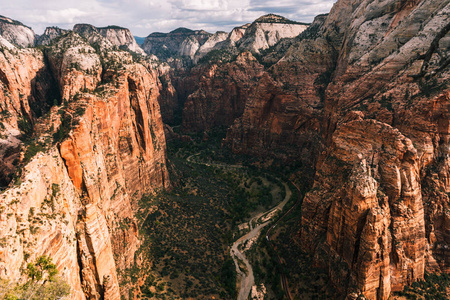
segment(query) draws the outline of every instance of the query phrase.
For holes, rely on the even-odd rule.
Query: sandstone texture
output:
[[[258,54],[261,50],[265,50],[274,45],[284,38],[292,38],[297,36],[305,30],[310,25],[305,23],[299,23],[291,21],[283,17],[271,14],[260,17],[254,21],[245,31],[242,37],[236,41],[237,46],[240,50],[245,49]]]
[[[185,28],[179,28],[169,33],[153,33],[147,36],[141,48],[148,54],[156,55],[159,59],[163,59],[165,60],[171,57],[178,56],[190,56],[196,53],[200,46],[206,42],[211,35],[210,33],[202,30],[196,30],[196,31]]]
[[[120,47],[125,47],[129,51],[142,55],[146,55],[144,51],[140,47],[137,43],[134,37],[131,33],[129,29],[116,26],[109,26],[102,28],[98,28],[99,33],[108,40],[114,45]]]
[[[227,125],[233,120],[224,143],[232,148],[234,152],[264,157],[269,156],[285,162],[299,161],[315,170],[314,185],[303,201],[301,234],[304,249],[314,255],[314,263],[328,269],[331,281],[344,296],[349,294],[364,295],[369,299],[388,299],[392,292],[402,290],[404,286],[422,278],[425,272],[449,272],[448,161],[449,52],[449,1],[414,0],[390,1],[341,0],[336,2],[329,14],[318,16],[310,26],[299,34],[293,31],[291,37],[268,43],[274,35],[258,33],[259,29],[268,28],[274,33],[279,23],[255,22],[243,29],[233,31],[233,44],[228,40],[217,43],[207,55],[200,59],[185,81],[186,90],[176,89],[179,95],[185,93],[182,122],[184,131],[203,131],[218,125]],[[245,93],[238,105],[230,101],[236,80],[230,68],[254,64],[251,68],[241,67],[238,76],[252,79],[246,80]],[[252,51],[245,59],[235,51],[241,47]],[[258,68],[257,75],[249,71]]]
[[[56,27],[47,27],[42,35],[38,36],[36,40],[36,44],[39,45],[48,45],[56,38],[68,32],[68,30],[63,29]]]
[[[18,21],[8,18],[9,17],[0,16],[0,35],[9,42],[17,46],[21,47],[25,47],[34,46],[35,42],[35,34],[31,28],[26,26]]]
[[[74,32],[87,39],[90,44],[94,44],[103,49],[114,48],[118,48],[132,52],[141,55],[147,55],[142,49],[137,43],[134,37],[131,33],[129,29],[116,26],[111,26],[99,28],[93,26],[89,24],[76,24],[73,29]]]
[[[105,40],[97,39],[100,43],[91,45],[74,32],[69,32],[44,49],[3,50],[0,56],[2,92],[0,96],[2,130],[0,151],[2,155],[2,192],[0,196],[0,277],[19,282],[25,275],[21,271],[27,263],[44,254],[52,258],[61,274],[71,287],[71,299],[119,299],[128,292],[119,288],[120,272],[134,263],[134,253],[140,244],[134,212],[136,201],[145,193],[170,186],[166,165],[166,150],[163,125],[159,105],[161,83],[158,77],[160,73],[144,60],[140,64],[127,52],[98,47]],[[31,157],[24,155],[35,145],[40,145],[38,153]],[[22,172],[14,173],[16,165]],[[11,182],[9,174],[15,174]]]
[[[196,84],[195,89],[186,99],[183,110],[182,125],[188,131],[195,131],[208,130],[215,126],[219,126],[223,125],[228,126],[233,124],[234,119],[242,115],[245,107],[246,100],[250,96],[251,88],[254,83],[261,75],[264,67],[254,58],[250,52],[243,52],[232,62],[207,65],[202,65],[192,70],[190,80]]]

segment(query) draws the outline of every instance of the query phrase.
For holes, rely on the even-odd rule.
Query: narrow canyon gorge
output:
[[[292,21],[272,13],[224,33],[180,28],[168,33],[151,33],[140,46],[128,29],[116,26],[100,27],[79,23],[69,30],[49,26],[40,37],[21,22],[0,15],[0,280],[21,284],[27,280],[26,265],[44,255],[51,257],[60,275],[70,287],[69,299],[236,299],[236,273],[231,287],[223,280],[235,267],[245,269],[228,255],[239,234],[251,232],[255,215],[262,216],[262,205],[237,209],[232,202],[241,197],[266,199],[262,191],[271,196],[266,207],[277,207],[276,199],[292,201],[280,215],[269,216],[271,222],[256,244],[265,242],[264,251],[246,249],[251,262],[268,253],[283,264],[273,282],[282,282],[281,295],[263,279],[268,270],[253,267],[257,284],[267,284],[267,299],[320,299],[300,292],[298,277],[289,275],[289,259],[305,257],[312,268],[323,270],[322,286],[333,288],[329,295],[320,289],[323,299],[363,299],[386,300],[434,274],[450,275],[450,0],[337,0],[328,14],[317,15],[311,24]],[[179,256],[155,250],[169,242],[154,235],[167,229],[161,218],[187,219],[187,225],[174,231],[182,236],[203,231],[197,217],[187,215],[194,199],[205,200],[194,212],[211,209],[204,215],[212,234],[203,255],[219,254],[220,267],[209,261],[208,267],[218,272],[208,291],[193,293],[198,283],[179,283],[195,271],[193,266],[171,274],[166,269]],[[146,286],[159,267],[163,285]],[[213,193],[203,194],[201,180],[214,179],[205,184]],[[229,164],[218,163],[223,152]],[[204,242],[201,233],[191,244]],[[450,298],[450,287],[443,293]],[[279,217],[289,220],[276,223]]]

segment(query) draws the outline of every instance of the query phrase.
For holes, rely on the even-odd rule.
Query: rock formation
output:
[[[153,189],[169,186],[166,164],[164,132],[161,115],[171,124],[182,110],[182,129],[187,132],[208,130],[216,126],[230,126],[224,144],[235,152],[270,158],[280,163],[301,162],[315,171],[314,184],[303,200],[301,236],[303,249],[313,255],[315,264],[326,268],[332,283],[342,295],[364,295],[367,299],[387,300],[391,293],[423,277],[425,272],[450,272],[450,228],[449,89],[450,0],[338,0],[329,14],[318,16],[311,25],[296,23],[275,15],[264,16],[227,34],[220,32],[213,34],[181,28],[167,34],[153,33],[146,38],[143,49],[169,63],[133,56],[119,48],[142,54],[128,30],[115,27],[99,28],[80,23],[69,33],[50,28],[42,37],[43,45],[54,39],[44,50],[16,48],[34,44],[26,26],[3,17],[0,23],[2,50],[0,54],[0,184],[7,188],[0,196],[0,277],[21,279],[20,266],[42,254],[50,255],[73,288],[72,299],[119,299],[120,270],[132,265],[139,240],[132,200]],[[169,137],[178,137],[169,126],[164,126]]]
[[[271,80],[286,85],[297,101],[323,114],[315,123],[301,122],[305,133],[320,132],[326,150],[319,157],[313,190],[306,195],[302,208],[302,237],[304,249],[315,254],[317,264],[328,266],[332,282],[344,294],[356,292],[364,294],[368,299],[387,299],[392,291],[399,291],[406,285],[423,277],[424,271],[448,272],[448,224],[445,209],[448,205],[447,188],[447,119],[449,84],[448,78],[449,2],[419,1],[338,1],[321,26],[313,26],[294,40],[279,44],[274,48],[284,56],[269,53],[263,60],[274,64],[266,71],[273,77],[263,76],[257,89],[262,92]],[[254,154],[272,152],[278,153],[282,141],[267,140],[266,130],[273,135],[292,137],[291,128],[279,127],[278,119],[289,110],[280,108],[280,92],[264,98],[267,92],[263,92],[254,99],[250,98],[243,115],[230,129],[227,139],[235,151]],[[320,135],[318,140],[310,139],[310,146],[296,142],[302,150],[296,150],[300,159],[320,142]],[[261,122],[263,115],[269,115],[272,122]],[[295,113],[296,118],[305,118],[306,112]],[[296,67],[295,61],[303,62]]]
[[[146,53],[155,55],[159,58],[165,60],[178,56],[187,57],[197,63],[200,59],[213,50],[223,50],[234,53],[241,52],[247,50],[253,53],[257,53],[274,45],[284,38],[292,38],[297,36],[307,28],[309,24],[295,22],[280,16],[271,14],[260,17],[251,24],[247,24],[233,29],[229,34],[219,31],[214,34],[208,33],[202,30],[195,31],[184,28],[179,28],[169,33],[153,33],[148,36],[143,44],[143,48]]]
[[[192,70],[190,80],[196,84],[194,92],[189,95],[184,105],[182,121],[183,121],[183,128],[189,131],[195,131],[208,130],[215,126],[219,126],[223,125],[227,126],[231,125],[236,118],[242,115],[245,105],[247,99],[250,95],[251,87],[261,74],[263,70],[263,66],[254,58],[250,52],[243,52],[232,62],[207,65],[200,65]]]
[[[256,28],[261,25],[255,21],[235,43],[235,47],[247,48],[261,55],[233,56],[233,52],[210,52],[192,71],[187,81],[194,87],[187,95],[183,113],[183,129],[201,131],[217,125],[226,125],[235,118],[225,141],[235,152],[263,156],[271,155],[284,161],[298,160],[316,169],[314,188],[304,199],[301,234],[305,250],[315,255],[315,263],[328,267],[332,283],[344,294],[363,294],[370,299],[387,299],[391,293],[423,277],[424,272],[448,272],[448,169],[449,40],[449,1],[353,1],[341,0],[335,4],[329,15],[318,16],[308,29],[295,38],[280,40],[267,51],[259,51],[251,45],[262,45],[271,39],[259,40]],[[254,67],[240,69],[240,79],[250,75],[253,80],[247,82],[245,95],[237,107],[223,91],[233,91],[230,68],[238,68],[236,57],[241,60],[241,67],[254,62]],[[212,49],[231,49],[219,47],[224,41],[217,44]],[[257,74],[249,72],[257,67]]]
[[[98,28],[99,33],[108,40],[114,45],[120,47],[125,47],[129,51],[142,55],[146,55],[145,53],[137,43],[134,37],[131,33],[129,29],[116,26],[110,26],[102,28]]]
[[[156,55],[159,59],[163,59],[165,60],[171,57],[182,55],[188,57],[196,53],[200,46],[204,44],[212,34],[202,30],[195,31],[185,28],[179,28],[168,33],[153,33],[146,37],[142,49],[148,54]]]
[[[42,51],[37,49],[5,50],[0,54],[2,91],[0,98],[2,131],[0,153],[8,159],[2,160],[2,175],[14,173],[14,166],[20,166],[21,172],[0,196],[0,277],[18,281],[23,275],[20,270],[28,262],[43,254],[51,256],[63,277],[71,286],[71,299],[121,299],[118,271],[128,267],[134,262],[134,253],[139,245],[138,232],[134,215],[133,202],[147,192],[169,186],[166,162],[164,130],[158,103],[160,84],[157,71],[149,68],[151,64],[135,62],[128,52],[94,48],[74,32],[70,32]],[[37,155],[28,154],[39,146]],[[28,140],[24,144],[19,138],[23,140],[26,135]]]
[[[115,47],[118,48],[142,55],[146,55],[144,51],[139,47],[129,29],[124,28],[117,26],[111,26],[100,28],[95,27],[89,24],[76,24],[73,29],[74,32],[85,38],[92,44],[100,46],[100,48],[106,48],[106,49]]]
[[[249,27],[245,29],[245,32],[241,38],[235,41],[238,48],[241,50],[245,49],[258,54],[261,50],[265,50],[274,45],[284,38],[292,38],[297,36],[305,30],[310,25],[305,23],[298,23],[277,15],[270,14],[261,17],[254,21]]]
[[[42,35],[38,36],[36,43],[38,45],[48,45],[56,38],[68,32],[68,30],[63,29],[56,27],[47,27]]]
[[[35,42],[35,34],[31,28],[26,26],[18,21],[2,16],[0,16],[0,35],[5,39],[11,43],[17,46],[21,47],[25,47],[34,46]]]

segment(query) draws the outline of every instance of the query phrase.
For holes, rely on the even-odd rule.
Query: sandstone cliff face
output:
[[[245,49],[258,54],[261,50],[265,50],[274,45],[284,38],[292,38],[297,36],[305,30],[310,24],[306,24],[293,22],[280,16],[270,14],[259,18],[248,27],[242,37],[235,43],[240,50]]]
[[[235,61],[220,65],[216,64],[200,66],[192,71],[192,77],[190,80],[196,83],[195,91],[188,96],[183,109],[183,128],[188,131],[195,131],[208,130],[214,126],[231,125],[235,118],[239,117],[243,113],[246,101],[252,90],[252,86],[262,74],[263,68],[253,56],[248,52],[244,52],[237,57]]]
[[[318,165],[314,191],[308,194],[303,205],[302,236],[307,241],[306,248],[317,254],[324,250],[330,256],[329,265],[338,262],[350,271],[341,273],[330,266],[330,274],[333,282],[345,292],[358,290],[371,299],[388,299],[390,291],[402,290],[403,286],[422,277],[425,267],[430,271],[449,271],[445,258],[447,248],[445,214],[441,208],[448,207],[448,199],[441,194],[437,186],[446,187],[447,154],[445,127],[447,108],[445,102],[448,96],[448,74],[445,50],[449,31],[448,20],[449,2],[417,1],[392,1],[384,3],[359,1],[356,6],[344,1],[339,1],[328,17],[325,26],[341,25],[341,33],[325,28],[324,33],[334,44],[342,42],[333,79],[326,89],[323,134],[329,146]],[[372,126],[365,125],[369,118],[379,120],[379,126],[393,126],[392,131],[403,135],[393,140]],[[385,157],[384,152],[403,143],[407,149]],[[344,22],[342,16],[352,13],[352,22]],[[384,145],[378,150],[378,136],[382,136]],[[363,192],[354,190],[359,185],[364,187]],[[346,176],[332,176],[343,171]],[[359,110],[363,113],[349,113],[350,110]],[[355,128],[355,124],[361,124],[362,128]],[[349,281],[342,281],[348,275]],[[361,149],[371,149],[369,153]],[[325,236],[327,241],[320,242]]]
[[[146,53],[155,55],[160,59],[166,60],[168,58],[180,55],[189,56],[197,51],[200,45],[204,44],[211,34],[201,30],[194,31],[186,28],[179,28],[169,33],[153,33],[146,37],[142,48]]]
[[[110,26],[103,28],[98,28],[99,33],[113,44],[119,47],[122,46],[132,52],[142,55],[147,55],[139,46],[136,42],[134,37],[131,33],[129,29],[115,26]]]
[[[273,51],[265,54],[261,61],[272,65],[257,83],[256,93],[248,99],[244,113],[229,130],[226,142],[237,152],[246,153],[279,155],[284,141],[293,143],[289,157],[297,160],[307,158],[313,163],[319,156],[313,190],[306,196],[302,209],[302,239],[306,250],[315,254],[316,263],[328,267],[332,282],[344,293],[362,293],[370,299],[387,299],[392,291],[401,290],[405,285],[422,278],[424,271],[448,272],[448,196],[445,192],[448,188],[448,94],[449,90],[448,45],[450,37],[448,21],[449,1],[338,1],[328,16],[322,16],[297,38],[277,44]],[[306,134],[320,133],[306,143],[293,136],[302,131]],[[291,119],[287,118],[290,107],[296,107]],[[297,131],[286,124],[300,124]],[[320,152],[322,141],[326,151]]]
[[[212,50],[215,49],[215,46],[222,42],[226,41],[229,35],[228,33],[222,31],[218,31],[210,37],[208,39],[198,50],[195,54],[196,54],[196,61],[205,55]]]
[[[125,50],[142,55],[146,55],[136,42],[134,37],[131,33],[129,29],[116,26],[110,26],[102,28],[98,28],[93,26],[89,24],[76,24],[73,29],[74,32],[87,39],[90,44],[98,45],[101,49],[122,48]]]
[[[56,38],[68,32],[68,30],[66,30],[56,27],[47,27],[42,35],[41,35],[37,38],[36,43],[38,45],[48,45]]]
[[[42,52],[32,49],[17,49],[14,47],[9,50],[5,50],[0,53],[0,109],[1,113],[0,124],[0,185],[5,186],[11,181],[12,175],[15,171],[17,167],[17,161],[20,157],[21,140],[17,139],[21,136],[20,130],[30,131],[37,117],[41,116],[53,103],[53,99],[58,98],[58,93],[56,85],[51,75],[48,67],[44,62],[44,56]]]
[[[275,48],[277,53],[284,53],[284,56],[266,60],[263,57],[263,62],[275,63],[265,71],[265,76],[253,86],[253,91],[247,101],[243,115],[235,121],[228,131],[226,142],[236,152],[263,156],[272,154],[286,162],[293,159],[302,161],[312,167],[322,146],[319,131],[321,126],[324,91],[330,73],[334,67],[334,49],[322,38],[315,39],[302,39],[291,41],[286,50]],[[270,53],[265,57],[269,57],[274,53]]]
[[[63,100],[67,101],[72,98],[82,90],[94,90],[101,81],[102,67],[99,56],[94,48],[87,43],[76,33],[72,32],[60,40],[48,51],[49,62],[55,76],[58,80],[60,93]]]
[[[11,43],[17,46],[21,47],[25,47],[34,46],[35,42],[35,34],[32,29],[26,26],[19,22],[3,16],[0,16],[0,35],[5,39]]]
[[[302,234],[306,249],[318,252],[324,251],[329,260],[331,280],[339,287],[345,289],[349,288],[349,292],[362,292],[368,299],[388,299],[391,290],[401,290],[403,286],[423,277],[425,257],[425,236],[424,211],[421,190],[418,154],[411,141],[389,125],[377,121],[357,119],[340,126],[333,135],[332,141],[318,171],[312,192],[308,193],[304,200],[302,220]],[[326,237],[324,244],[320,242],[322,237]]]
[[[134,253],[139,245],[137,225],[134,217],[133,202],[146,192],[170,186],[166,166],[164,131],[158,102],[160,84],[157,71],[149,70],[141,64],[135,63],[129,53],[118,51],[98,52],[74,33],[70,33],[46,50],[50,67],[46,65],[43,54],[37,50],[4,51],[2,69],[6,73],[2,76],[3,92],[0,97],[2,108],[14,112],[7,118],[2,118],[2,124],[13,135],[19,135],[17,119],[25,116],[32,102],[43,88],[35,84],[40,82],[38,71],[46,70],[48,77],[55,77],[65,103],[61,107],[55,106],[42,118],[30,111],[33,128],[33,141],[43,143],[43,151],[34,156],[28,164],[24,166],[22,177],[0,195],[0,277],[17,280],[23,276],[20,270],[28,262],[43,254],[52,257],[62,275],[72,287],[71,299],[120,299],[119,277],[117,271],[129,267],[134,260]],[[24,69],[18,77],[13,71],[10,75],[7,70],[20,66]],[[100,56],[105,63],[103,67],[100,63]]]

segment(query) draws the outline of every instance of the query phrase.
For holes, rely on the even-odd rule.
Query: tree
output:
[[[2,287],[2,293],[0,292],[1,299],[6,300],[16,300],[20,299],[35,300],[41,299],[46,300],[52,300],[63,299],[70,294],[70,287],[58,274],[58,270],[50,257],[44,255],[37,258],[37,260],[33,263],[28,263],[24,272],[28,277],[28,281],[23,284],[14,284],[4,281],[0,281],[0,287]]]

